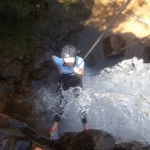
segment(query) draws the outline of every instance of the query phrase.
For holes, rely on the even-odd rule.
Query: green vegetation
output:
[[[74,6],[80,4],[77,2],[65,2],[64,5],[65,8],[68,7]]]
[[[29,48],[31,40],[30,39],[30,33],[31,19],[32,21],[31,15],[35,7],[35,4],[37,4],[39,0],[1,0],[0,7],[0,49],[1,54],[2,52],[15,51],[15,50],[24,51]]]
[[[86,1],[80,0],[81,1],[75,0],[77,1],[65,1],[63,4],[63,8],[65,13],[68,14],[69,17],[68,20],[76,21],[74,20],[82,21],[86,19],[87,19],[87,18],[90,14],[93,3],[93,1],[91,0],[84,0]]]

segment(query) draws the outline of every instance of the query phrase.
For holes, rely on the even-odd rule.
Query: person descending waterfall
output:
[[[60,73],[59,83],[59,90],[58,90],[60,95],[59,106],[57,107],[55,116],[54,123],[50,131],[50,138],[54,140],[58,139],[57,129],[58,125],[58,123],[60,120],[63,114],[67,101],[65,98],[65,96],[64,92],[65,92],[70,88],[72,87],[74,92],[75,100],[77,104],[79,111],[80,116],[83,124],[83,130],[88,130],[88,128],[86,124],[87,122],[87,114],[82,101],[80,97],[82,94],[82,88],[83,90],[82,83],[82,78],[84,75],[84,62],[82,58],[76,55],[77,53],[75,47],[71,45],[67,45],[63,47],[61,51],[61,58],[58,57],[54,55],[52,56],[52,60]]]

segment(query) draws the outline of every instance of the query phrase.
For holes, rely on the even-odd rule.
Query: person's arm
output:
[[[54,60],[56,57],[54,54],[52,57],[52,60],[54,64],[57,68],[60,74],[62,74],[61,70],[60,69],[54,61]]]

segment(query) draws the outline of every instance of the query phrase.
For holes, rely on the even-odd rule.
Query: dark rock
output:
[[[147,60],[146,58],[145,63],[150,63],[150,47],[149,46],[145,48],[145,52],[147,56]]]
[[[132,142],[124,143],[116,144],[114,149],[112,150],[150,150],[150,146],[146,146],[139,142],[133,141]]]
[[[30,78],[36,80],[43,79],[41,78],[45,77],[50,74],[50,68],[48,67],[45,67],[41,68],[34,70],[30,72]]]
[[[8,131],[3,131],[5,130],[0,129],[0,141],[2,141],[8,137],[9,135]]]
[[[115,140],[113,136],[108,133],[104,131],[100,130],[98,130],[91,129],[78,133],[66,133],[61,136],[59,140],[55,143],[54,148],[54,150],[87,150],[109,150],[114,148],[115,144]]]
[[[42,54],[45,50],[45,48],[41,46],[36,46],[35,49],[35,53],[38,54]]]
[[[32,107],[32,104],[31,103],[26,101],[22,99],[15,99],[11,102],[7,102],[5,107],[2,112],[16,119],[24,121],[23,120],[28,117],[28,115],[30,115]]]
[[[68,44],[68,42],[64,40],[57,40],[56,50],[59,51],[61,51],[64,46]]]
[[[1,112],[5,109],[7,102],[7,97],[5,92],[0,92],[0,112]]]
[[[12,55],[15,59],[22,60],[24,59],[24,54],[22,52],[18,51],[14,52],[16,53],[12,53]]]
[[[19,137],[17,138],[20,142],[21,139],[25,139],[29,142],[26,143],[31,143],[28,141],[31,140],[40,144],[43,145],[50,147],[52,147],[53,146],[55,142],[51,140],[46,137],[41,135],[31,128],[26,125],[26,124],[22,122],[12,118],[8,116],[1,113],[0,114],[0,128],[3,129],[7,130],[8,131],[9,137],[7,138],[12,137],[12,138],[14,142],[14,136],[16,140],[16,137]],[[7,136],[7,133],[3,132],[5,131],[0,131],[3,135],[3,138],[1,134],[0,138],[1,136],[1,140],[2,139]],[[11,141],[6,142],[8,143]],[[2,145],[1,143],[0,146]],[[8,149],[3,149],[6,150]],[[6,145],[8,145],[7,143]],[[30,144],[26,144],[28,145]],[[19,148],[18,150],[20,150]]]
[[[23,64],[26,65],[30,63],[31,61],[32,60],[28,58],[24,58],[23,60]]]
[[[32,148],[32,142],[28,139],[24,137],[12,137],[9,139],[3,140],[1,145],[0,148],[2,150],[28,150]]]
[[[53,51],[56,51],[56,45],[57,47],[56,41],[52,41],[54,42],[51,42],[50,47]]]
[[[53,64],[52,60],[47,60],[49,61],[45,61],[43,64],[44,67],[48,67],[51,68],[55,67],[54,62]]]
[[[120,55],[124,55],[125,51],[126,50],[122,48],[125,48],[126,44],[126,42],[123,36],[119,35],[112,35],[110,36],[106,37],[108,38],[103,39],[103,46],[105,57],[110,57]]]
[[[3,78],[7,78],[5,79],[9,78],[13,78],[13,80],[20,82],[21,82],[23,71],[22,73],[23,66],[21,62],[19,61],[15,61],[15,62],[7,64],[4,65],[3,68],[2,74]]]
[[[86,58],[84,61],[85,63],[85,67],[86,67],[90,68],[95,66],[96,65],[96,61],[93,55],[90,53]],[[83,58],[85,57],[86,53],[85,52],[81,52],[77,54],[79,56]]]
[[[14,86],[14,94],[17,95],[24,95],[25,96],[32,95],[34,91],[30,86],[23,86],[20,84],[15,83]]]

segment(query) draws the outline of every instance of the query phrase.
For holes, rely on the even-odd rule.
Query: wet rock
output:
[[[93,55],[90,53],[86,58],[84,61],[85,63],[85,67],[86,67],[90,68],[95,66],[96,65],[96,61]],[[83,58],[84,58],[87,53],[83,52],[81,52],[77,54],[79,56]]]
[[[54,150],[87,150],[109,150],[114,148],[115,144],[115,140],[113,136],[108,133],[104,131],[100,130],[89,129],[89,130],[78,133],[64,133],[56,143],[54,146]]]
[[[55,142],[51,140],[46,137],[41,135],[31,128],[29,127],[24,123],[10,117],[1,113],[0,114],[0,134],[0,148],[6,146],[8,146],[4,148],[6,148],[12,146],[17,146],[18,150],[21,150],[22,147],[19,149],[20,145],[28,146],[27,145],[31,148],[31,141],[38,143],[38,144],[46,146],[50,148],[51,147],[52,147]],[[6,150],[8,149],[4,149],[2,150]],[[4,140],[5,139],[7,140]]]
[[[9,139],[3,140],[1,143],[1,147],[0,145],[1,150],[11,150],[9,149],[14,150],[28,150],[32,148],[32,142],[28,139],[24,137],[12,137]]]
[[[9,100],[6,104],[5,102],[5,107],[2,112],[14,118],[24,121],[31,113],[32,105],[31,103],[26,101],[23,99],[14,99],[10,101]]]
[[[23,135],[32,140],[39,143],[40,144],[47,145],[51,145],[51,147],[54,142],[50,140],[44,136],[41,135],[31,128],[26,125],[26,124],[22,122],[12,118],[8,116],[1,113],[0,114],[0,128],[3,129],[3,128],[8,129],[9,132],[8,133],[12,135],[13,133],[13,137],[15,134],[15,136],[19,136]],[[17,132],[14,132],[15,130]],[[12,130],[13,132],[11,132]]]
[[[35,49],[35,53],[38,54],[42,54],[45,50],[46,49],[42,46],[36,46]]]
[[[54,42],[51,42],[50,47],[53,51],[56,51],[56,47],[57,45],[56,41],[52,41]]]
[[[21,51],[17,51],[14,53],[12,53],[12,55],[15,59],[22,60],[24,59],[24,55]]]
[[[24,64],[22,65],[26,65],[29,64],[32,60],[29,58],[25,57],[22,62]]]
[[[149,46],[145,48],[145,53],[147,57],[146,56],[145,63],[150,63],[150,46]]]
[[[1,112],[5,109],[7,102],[7,100],[6,93],[2,92],[0,92],[0,112]]]
[[[15,79],[14,80],[22,82],[21,81],[22,74],[23,72],[22,71],[23,67],[22,63],[20,61],[16,61],[14,62],[9,64],[5,64],[3,67],[3,71],[2,74],[3,78],[7,78],[6,79],[11,77]]]
[[[43,66],[51,68],[54,68],[55,66],[53,62],[51,61],[53,60],[48,60],[50,61],[45,61],[43,64]]]
[[[9,132],[7,131],[2,130],[4,129],[0,129],[0,141],[2,141],[8,137],[9,136]]]
[[[150,149],[150,145],[148,146],[146,146],[139,142],[131,141],[133,142],[124,143],[116,144],[114,149],[112,150],[149,150]]]
[[[34,70],[30,72],[30,77],[31,79],[38,80],[43,78],[50,74],[50,68],[48,67],[44,67],[42,68],[41,68]]]
[[[47,52],[43,52],[42,54],[38,55],[35,56],[34,62],[34,66],[35,68],[33,69],[38,69],[42,67],[42,65],[45,67],[43,64],[46,60],[47,61],[52,60],[52,55],[56,55],[55,54],[52,49],[48,49],[50,50]]]
[[[29,86],[23,86],[20,84],[16,84],[18,83],[14,84],[14,94],[17,95],[21,95],[25,96],[25,97],[33,94],[34,92],[34,90]]]
[[[60,52],[64,46],[68,44],[68,42],[64,40],[57,40],[56,51],[59,51]]]
[[[124,49],[126,46],[126,42],[123,36],[119,35],[112,35],[110,36],[106,37],[108,38],[103,39],[103,46],[105,57],[109,57],[123,55],[125,54],[125,49]]]
[[[150,145],[146,146],[138,142],[121,143],[115,145],[115,141],[114,137],[110,134],[102,130],[97,130],[91,129],[81,132],[71,133],[73,132],[68,132],[61,135],[60,138],[56,141],[51,140],[48,138],[36,132],[36,131],[29,127],[24,123],[10,117],[1,113],[0,114],[0,149],[3,150],[33,150],[37,149],[48,150],[54,149],[52,150],[150,150]]]

